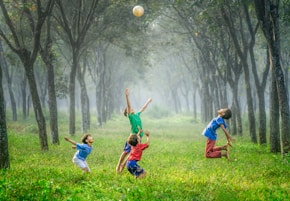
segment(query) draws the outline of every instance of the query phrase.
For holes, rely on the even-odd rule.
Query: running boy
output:
[[[140,116],[141,114],[147,107],[152,100],[152,98],[149,98],[141,109],[136,113],[135,114],[134,109],[131,108],[131,104],[129,98],[129,91],[128,87],[125,91],[127,107],[124,110],[124,116],[128,117],[130,122],[131,128],[131,134],[136,134],[140,131],[138,130],[141,129],[140,137],[142,138],[144,134],[142,130],[142,122]],[[120,156],[116,169],[116,171],[117,173],[121,173],[126,163],[126,156],[130,153],[131,147],[126,141],[122,154]]]
[[[142,154],[144,149],[148,148],[150,143],[149,132],[145,130],[145,134],[147,138],[147,140],[145,144],[141,144],[141,142],[140,133],[142,132],[141,128],[138,133],[133,135],[131,134],[127,141],[131,146],[131,151],[129,156],[127,160],[126,166],[129,172],[137,178],[135,179],[139,179],[145,176],[146,174],[145,170],[139,166],[137,162],[141,160]]]
[[[73,159],[71,160],[84,171],[83,172],[89,173],[90,171],[90,169],[86,161],[87,156],[90,154],[93,148],[92,145],[94,141],[93,137],[89,134],[85,134],[82,138],[81,140],[83,143],[84,144],[77,143],[74,141],[66,137],[64,137],[65,140],[73,144],[72,148],[76,148],[77,150],[76,154],[75,152]]]
[[[225,157],[229,160],[230,160],[228,146],[229,145],[231,146],[230,142],[234,140],[230,135],[228,131],[227,130],[227,126],[224,120],[225,119],[230,119],[232,114],[230,109],[226,108],[221,108],[223,109],[218,110],[218,116],[215,118],[211,120],[211,121],[203,131],[203,135],[208,138],[206,144],[205,153],[205,157],[208,158],[218,158]],[[223,146],[215,146],[216,142],[217,136],[216,130],[220,127],[223,130],[227,139],[227,144]],[[226,152],[222,152],[223,149]]]

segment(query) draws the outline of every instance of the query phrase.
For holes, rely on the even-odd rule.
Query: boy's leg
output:
[[[143,173],[141,173],[138,177],[137,175],[136,179],[140,179],[146,176],[146,171],[144,169]]]
[[[227,144],[223,146],[217,146],[213,147],[213,149],[211,150],[215,151],[228,150],[228,144]]]
[[[212,140],[208,139],[206,143],[205,156],[207,158],[221,158],[222,154],[220,150],[222,149],[219,147],[215,147],[215,145],[216,141],[214,140]]]
[[[127,168],[130,173],[135,176],[136,179],[140,179],[144,177],[146,174],[145,170],[138,165],[137,162],[138,161],[133,160],[132,161],[128,161],[127,164]]]
[[[88,173],[92,172],[91,171],[86,161],[84,161],[84,162],[86,166],[83,170]]]
[[[127,158],[125,157],[129,154],[127,152],[123,151],[120,157],[117,165],[116,170],[117,173],[121,173],[124,168]]]
[[[121,173],[124,168],[125,165],[127,160],[126,156],[127,156],[129,152],[130,154],[131,148],[131,146],[126,142],[123,149],[123,153],[121,155],[119,159],[118,164],[116,168],[116,172],[119,173]]]
[[[84,167],[86,168],[82,168],[83,172],[88,173],[91,171],[87,168],[89,167]]]

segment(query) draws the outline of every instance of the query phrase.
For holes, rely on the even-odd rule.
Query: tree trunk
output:
[[[265,99],[265,88],[269,70],[269,66],[267,64],[261,78],[261,83],[260,83],[257,72],[256,65],[254,57],[254,53],[253,46],[251,46],[250,49],[250,53],[252,65],[252,72],[254,76],[257,94],[258,99],[259,117],[259,142],[261,145],[267,143],[266,132],[266,118]]]
[[[67,35],[68,40],[72,50],[72,58],[73,60],[70,74],[69,89],[69,98],[70,102],[69,109],[69,134],[75,135],[75,123],[76,119],[75,114],[75,82],[77,70],[79,66],[79,62],[80,54],[82,50],[81,49],[85,44],[85,39],[86,35],[92,24],[95,19],[95,10],[99,2],[98,0],[92,0],[88,10],[88,12],[82,13],[85,11],[84,6],[88,6],[82,1],[77,1],[77,4],[70,4],[74,6],[73,9],[65,9],[63,4],[68,2],[57,0],[56,3],[58,6],[60,14],[59,16],[56,16],[56,20],[58,21],[60,26],[64,29],[64,31]]]
[[[46,127],[46,123],[43,114],[39,97],[37,90],[37,87],[34,75],[33,68],[33,64],[32,64],[28,61],[23,61],[26,75],[29,84],[31,96],[33,104],[35,116],[38,126],[39,131],[39,135],[40,145],[42,150],[48,150],[47,136]],[[22,59],[25,58],[30,58],[22,54]]]
[[[289,152],[290,150],[290,123],[289,106],[287,94],[285,85],[284,80],[283,72],[281,67],[280,65],[279,54],[279,50],[276,49],[275,44],[272,50],[271,50],[273,66],[274,70],[277,87],[279,101],[281,120],[281,140],[280,138],[281,144],[281,154],[284,155],[284,154]]]
[[[69,98],[70,102],[69,109],[69,135],[70,133],[73,137],[75,134],[76,129],[75,124],[76,119],[75,114],[75,81],[77,69],[79,64],[77,63],[79,62],[78,59],[79,54],[76,47],[72,47],[74,48],[73,53],[73,61],[70,74],[69,87]]]
[[[6,169],[10,167],[9,153],[8,146],[8,139],[7,134],[6,119],[5,108],[4,101],[5,103],[3,90],[2,83],[2,66],[0,62],[0,169]]]
[[[54,64],[53,66],[54,55],[52,51],[52,46],[51,31],[51,27],[50,14],[47,18],[46,27],[47,34],[46,35],[46,39],[45,43],[44,48],[40,47],[40,55],[46,66],[47,72],[47,86],[48,98],[48,102],[50,117],[50,129],[51,143],[54,144],[59,144],[58,120],[57,102],[55,86],[55,85]]]
[[[4,56],[3,51],[2,43],[0,40],[0,62],[6,78],[8,83],[8,88],[10,99],[12,111],[12,117],[13,121],[17,121],[17,110],[15,98],[12,88],[12,73],[10,76],[9,73],[8,66]]]
[[[256,129],[255,118],[253,104],[253,100],[250,86],[250,82],[249,69],[247,64],[245,63],[247,62],[242,62],[244,63],[243,65],[244,73],[245,83],[247,99],[247,105],[248,109],[247,114],[248,112],[249,129],[251,140],[253,143],[257,143]],[[244,59],[246,58],[241,58]]]
[[[54,66],[50,63],[48,63],[46,64],[47,68],[48,86],[48,101],[50,116],[50,127],[51,143],[53,144],[57,144],[61,143],[59,141],[58,122],[58,118],[57,103],[55,87],[54,76]]]
[[[267,143],[266,130],[266,118],[265,99],[265,88],[269,72],[269,66],[271,65],[266,64],[264,71],[262,74],[261,79],[261,83],[259,80],[257,71],[256,67],[256,63],[254,57],[254,52],[253,47],[252,45],[250,49],[250,53],[252,64],[252,71],[254,76],[257,93],[258,100],[259,116],[259,142],[261,145]]]
[[[77,75],[80,86],[81,93],[80,97],[81,103],[82,123],[82,132],[84,133],[88,132],[87,131],[90,127],[90,118],[89,107],[90,109],[89,101],[89,97],[88,97],[86,85],[85,80],[86,65],[86,61],[84,61],[83,67],[83,71],[82,68],[78,68],[78,72]]]
[[[280,142],[280,128],[279,124],[280,120],[279,111],[279,101],[278,97],[277,86],[275,76],[273,69],[272,67],[271,70],[271,76],[270,95],[270,140],[270,150],[272,153],[276,153],[281,151]],[[268,64],[270,59],[268,55]]]
[[[265,69],[262,75],[261,82],[261,84],[259,78],[257,71],[255,56],[254,52],[255,40],[255,32],[253,28],[253,24],[251,21],[249,14],[248,6],[246,2],[244,0],[243,3],[244,11],[246,15],[246,20],[249,32],[250,32],[251,38],[250,36],[249,49],[250,59],[252,66],[252,72],[254,77],[257,94],[258,99],[259,117],[259,143],[261,144],[265,144],[267,143],[266,134],[266,120],[265,99],[265,95],[264,97],[265,88],[269,70],[269,66],[267,65],[266,64]]]
[[[224,7],[222,7],[221,10],[223,14],[224,15],[222,15],[228,28],[230,34],[234,44],[234,46],[238,56],[239,56],[244,73],[245,85],[246,90],[247,106],[248,110],[247,113],[248,115],[249,129],[251,140],[253,143],[257,143],[256,128],[254,111],[253,100],[251,89],[250,77],[249,72],[249,66],[247,62],[247,49],[248,45],[246,41],[242,40],[242,44],[240,44],[236,33],[232,23],[231,22],[231,16],[228,16],[226,11]],[[243,30],[243,27],[238,27],[242,30]],[[244,47],[243,49],[240,47]],[[240,34],[243,35],[243,33]]]
[[[232,134],[234,135],[239,134],[237,135],[241,136],[243,135],[242,130],[242,123],[240,107],[239,101],[238,96],[239,98],[238,91],[238,82],[235,82],[234,80],[233,86],[231,85],[233,96],[233,104],[232,109],[233,117],[232,122],[236,122],[234,123],[232,123],[233,130]],[[236,125],[236,129],[235,127]]]
[[[267,0],[255,0],[254,2],[257,16],[266,39],[270,50],[270,64],[274,73],[274,77],[276,81],[277,90],[279,102],[279,107],[281,118],[281,135],[280,139],[281,143],[281,152],[282,156],[290,151],[290,115],[288,98],[285,84],[283,71],[280,62],[280,42],[279,19],[279,1]]]
[[[26,88],[27,84],[27,80],[26,76],[23,76],[22,80],[21,81],[21,87],[22,103],[22,118],[25,120],[27,117],[28,116],[27,111],[27,99],[26,95],[27,97]]]

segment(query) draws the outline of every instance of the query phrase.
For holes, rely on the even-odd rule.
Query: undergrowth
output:
[[[50,145],[49,150],[45,152],[41,151],[35,122],[32,120],[24,122],[8,122],[9,151],[11,168],[7,170],[0,170],[0,200],[12,200],[46,201],[60,200],[73,201],[102,200],[106,201],[111,200],[168,200],[208,201],[219,200],[223,201],[250,200],[273,200],[282,201],[289,200],[290,190],[290,169],[289,154],[283,158],[278,154],[269,153],[269,147],[253,144],[247,140],[247,136],[237,137],[234,146],[231,150],[231,159],[229,163],[225,158],[219,159],[205,159],[204,154],[205,138],[201,135],[204,125],[195,121],[190,117],[179,116],[157,120],[144,116],[143,121],[143,127],[151,131],[151,146],[144,151],[142,159],[139,163],[147,172],[146,177],[138,181],[125,170],[119,175],[115,173],[115,168],[126,139],[129,134],[129,120],[116,116],[101,128],[92,124],[90,132],[95,139],[93,152],[89,156],[87,161],[92,171],[90,174],[83,174],[80,169],[71,162],[75,150],[71,149],[71,144],[64,141],[62,137],[70,135],[66,133],[68,123],[62,119],[60,126],[60,145]],[[225,142],[224,133],[219,133],[217,144],[222,146]],[[81,134],[77,132],[76,136],[69,136],[80,143]]]

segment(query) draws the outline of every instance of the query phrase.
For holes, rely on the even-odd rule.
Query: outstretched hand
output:
[[[125,93],[128,97],[129,95],[129,90],[130,89],[126,88]]]
[[[148,131],[144,131],[144,133],[148,138],[150,136],[150,132]]]
[[[231,146],[232,147],[233,147],[231,143],[231,142],[235,142],[235,139],[233,138],[229,138],[227,141],[227,145]]]

